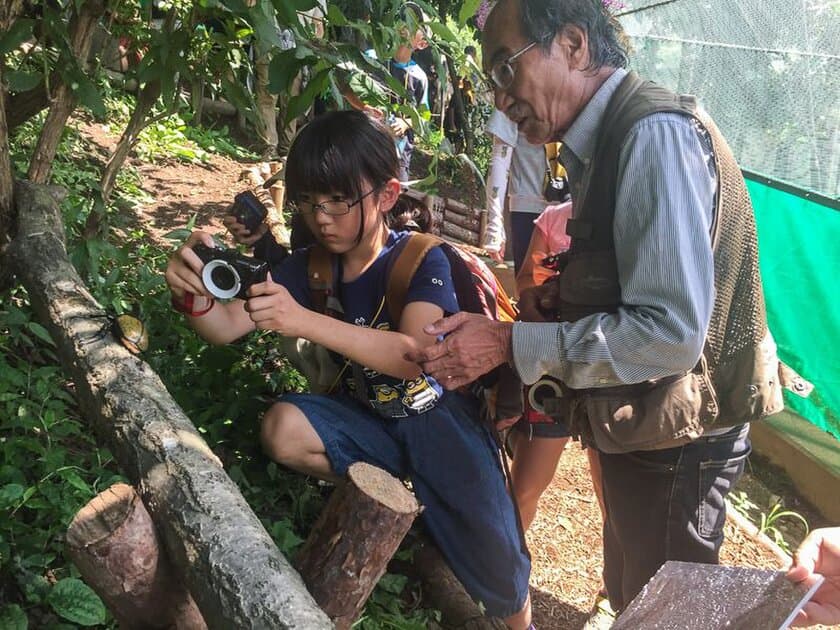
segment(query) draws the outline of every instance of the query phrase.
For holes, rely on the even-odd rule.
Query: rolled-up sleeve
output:
[[[710,233],[714,211],[716,178],[709,141],[692,119],[677,114],[657,114],[642,119],[631,129],[620,153],[613,231],[623,305],[614,314],[596,313],[574,322],[540,324],[516,323],[512,339],[515,366],[525,383],[532,383],[545,373],[556,377],[575,388],[600,387],[633,383],[674,374],[693,368],[701,355],[714,303],[714,263]]]

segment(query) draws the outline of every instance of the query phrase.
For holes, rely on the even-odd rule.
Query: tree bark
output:
[[[453,238],[461,242],[477,247],[480,245],[479,241],[479,237],[477,233],[459,226],[449,221],[449,217],[445,215],[441,228],[441,234],[444,236]]]
[[[6,118],[6,103],[7,97],[4,87],[3,75],[5,68],[5,61],[4,56],[0,54],[0,254],[10,242],[14,230],[13,221],[13,209],[14,187],[9,148],[8,128]],[[22,4],[22,0],[12,0],[0,6],[0,35],[5,34],[11,26],[20,10]],[[0,271],[0,277],[4,273]]]
[[[2,58],[0,58],[0,252],[4,249],[11,240],[14,230],[13,217],[14,184],[12,170],[8,137],[8,129],[5,116],[5,90],[3,86],[3,65]],[[0,277],[4,273],[0,272]]]
[[[463,586],[447,564],[434,544],[426,541],[421,548],[414,553],[413,566],[423,585],[423,596],[426,603],[440,611],[444,627],[453,630],[507,630],[507,626],[502,619],[485,616],[481,609],[467,593]]]
[[[333,620],[338,630],[348,629],[359,615],[366,601],[420,510],[419,504],[401,482],[384,471],[368,464],[360,462],[351,465],[348,471],[348,482],[336,489],[321,514],[298,557],[297,564],[304,580],[318,603]]]
[[[140,133],[148,124],[148,114],[160,96],[162,88],[159,79],[146,83],[138,92],[136,106],[126,127],[117,145],[106,166],[101,179],[101,193],[103,201],[107,202],[113,192],[116,181],[117,174],[124,163],[131,149],[137,141]],[[86,225],[85,234],[89,236],[98,232],[98,224],[92,234]]]
[[[49,99],[45,83],[41,83],[35,87],[27,91],[9,95],[6,100],[5,111],[9,130],[13,130],[49,106]],[[50,73],[49,85],[56,85],[60,80],[58,73]]]
[[[53,95],[50,109],[40,135],[29,167],[28,176],[29,180],[35,183],[45,183],[49,180],[52,164],[66,123],[77,103],[77,99],[68,85],[62,79]],[[69,29],[71,41],[71,49],[80,67],[84,66],[91,45],[94,26],[104,12],[105,4],[104,0],[89,0],[81,5],[80,12],[73,16]]]
[[[79,570],[83,578],[100,596],[123,630],[141,630],[145,628],[172,628],[176,630],[205,630],[207,627],[194,601],[184,586],[176,577],[160,542],[151,517],[134,489],[126,484],[115,484],[95,497],[76,514],[67,531],[66,540],[69,557]]]
[[[332,626],[306,590],[301,579],[284,558],[221,465],[154,372],[109,335],[98,341],[90,340],[102,327],[103,308],[95,302],[67,258],[59,209],[46,189],[21,182],[15,190],[20,229],[10,247],[8,260],[27,290],[34,310],[55,341],[63,369],[74,379],[79,406],[109,446],[122,470],[137,489],[154,520],[172,562],[177,567],[210,628],[261,628],[322,630]]]

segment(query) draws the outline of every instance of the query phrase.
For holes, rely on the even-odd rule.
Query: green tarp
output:
[[[788,406],[817,426],[840,438],[840,211],[749,179],[747,183],[755,210],[759,239],[760,264],[770,329],[778,345],[780,358],[814,384],[816,388],[809,398],[804,399],[786,392]]]

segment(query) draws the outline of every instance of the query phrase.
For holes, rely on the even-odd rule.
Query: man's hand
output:
[[[446,336],[443,341],[407,354],[406,360],[418,363],[426,374],[433,376],[445,389],[453,390],[470,383],[512,357],[511,339],[512,323],[494,321],[482,315],[461,312],[449,317],[441,319],[425,327],[423,331],[432,336]]]
[[[395,118],[390,124],[390,128],[392,132],[395,136],[399,138],[403,137],[406,133],[411,127],[408,121],[402,118]]]
[[[252,234],[235,216],[228,214],[223,218],[223,223],[237,243],[243,244],[250,247],[260,239],[267,231],[268,227],[265,223],[261,223],[257,229]]]
[[[810,533],[794,554],[794,562],[787,575],[788,580],[810,587],[815,583],[818,575],[824,576],[825,580],[810,600],[798,614],[792,626],[807,626],[819,624],[832,625],[840,623],[840,527],[816,529]]]
[[[274,330],[285,336],[302,337],[311,312],[304,308],[295,300],[284,286],[274,282],[269,271],[265,282],[252,285],[248,292],[249,297],[244,308],[258,329],[265,330]]]

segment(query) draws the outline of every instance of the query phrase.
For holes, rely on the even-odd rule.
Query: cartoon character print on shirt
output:
[[[440,397],[440,395],[426,376],[422,373],[418,378],[404,382],[405,388],[405,394],[402,399],[402,403],[409,409],[418,414],[423,413],[433,408]]]
[[[442,395],[442,391],[438,391],[434,386],[435,382],[424,375],[412,380],[399,380],[367,367],[362,368],[367,390],[367,397],[371,408],[383,417],[396,418],[401,418],[426,412],[433,408]],[[381,330],[390,330],[390,326],[386,321],[375,326]],[[355,385],[348,382],[347,385],[351,387]]]

